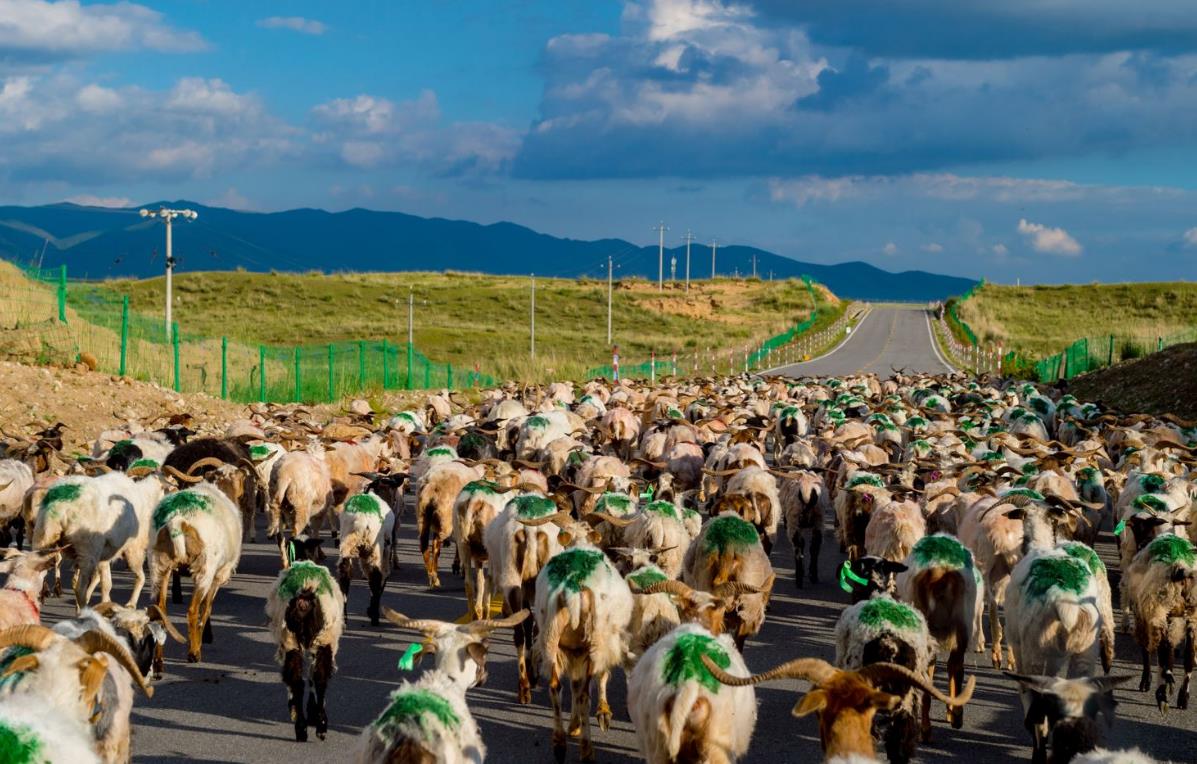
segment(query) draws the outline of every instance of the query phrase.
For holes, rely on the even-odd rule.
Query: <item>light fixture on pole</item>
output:
[[[142,218],[157,218],[164,221],[166,228],[166,248],[165,271],[166,293],[165,318],[165,334],[167,341],[172,340],[172,278],[175,262],[172,251],[172,223],[176,217],[180,217],[187,221],[193,221],[199,216],[194,210],[188,209],[179,210],[163,207],[155,211],[142,208],[139,213]]]

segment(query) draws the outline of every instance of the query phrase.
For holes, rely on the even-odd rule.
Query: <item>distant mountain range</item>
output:
[[[311,208],[272,213],[251,213],[177,201],[146,204],[146,208],[187,207],[200,213],[196,222],[175,223],[173,241],[179,271],[230,270],[241,268],[252,271],[366,271],[451,270],[567,277],[605,276],[608,255],[617,263],[617,276],[657,277],[658,247],[639,246],[620,239],[585,241],[552,237],[512,223],[483,224],[361,209],[332,213]],[[164,238],[161,222],[139,218],[137,209],[96,208],[64,203],[32,207],[0,206],[0,256],[49,268],[66,263],[69,276],[81,278],[144,277],[162,274]],[[763,278],[785,278],[807,275],[847,298],[928,301],[963,293],[973,284],[972,280],[917,271],[891,273],[859,261],[828,265],[801,262],[753,247],[730,245],[717,248],[716,265],[718,275],[750,274],[756,257],[756,272]],[[691,276],[698,279],[710,275],[710,247],[693,247]],[[685,248],[667,249],[664,270],[668,277],[671,257],[677,257],[677,276],[684,274]]]

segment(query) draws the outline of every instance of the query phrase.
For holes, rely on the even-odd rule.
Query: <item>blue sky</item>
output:
[[[859,258],[891,270],[917,268],[1002,281],[1049,282],[1197,277],[1197,14],[1179,0],[952,0],[613,0],[240,3],[192,0],[119,4],[0,0],[0,202],[28,204],[72,200],[110,205],[176,197],[250,210],[366,207],[489,222],[508,219],[552,234],[580,238],[620,237],[647,244],[659,218],[671,225],[670,235],[757,245],[799,259],[828,263]]]

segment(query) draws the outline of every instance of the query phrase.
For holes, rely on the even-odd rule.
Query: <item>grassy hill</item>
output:
[[[606,338],[606,282],[590,280],[536,279],[536,359],[529,353],[530,280],[523,278],[459,273],[335,274],[182,273],[175,276],[174,316],[184,337],[224,337],[255,357],[258,344],[273,345],[271,378],[287,373],[284,360],[293,346],[304,345],[306,359],[327,343],[360,340],[406,342],[409,291],[415,298],[414,344],[425,356],[463,372],[475,368],[501,379],[581,378],[588,369],[611,361]],[[719,352],[721,366],[727,366],[727,350],[753,345],[806,319],[813,306],[810,293],[800,280],[757,281],[724,279],[693,284],[688,294],[679,286],[658,293],[656,285],[634,278],[615,283],[613,339],[620,346],[625,366],[646,361],[653,350],[664,360],[675,352],[684,357],[709,348]],[[120,325],[99,313],[119,313],[119,297],[128,294],[132,311],[145,317],[162,315],[163,279],[115,280],[71,287],[71,305],[92,306],[83,311],[89,319],[108,327]],[[843,312],[837,298],[818,287],[819,327],[832,323]],[[217,355],[205,372],[211,377],[219,366]]]
[[[1197,324],[1197,284],[1188,282],[1106,284],[1019,287],[987,284],[977,290],[972,298],[958,304],[958,313],[983,343],[1000,341],[1006,349],[1016,349],[1029,357],[1036,358],[1057,353],[1076,339],[1090,337],[1093,348],[1095,340],[1104,340],[1100,346],[1108,349],[1108,337],[1114,335],[1114,360],[1135,357],[1155,348],[1160,338],[1167,338],[1193,331]]]

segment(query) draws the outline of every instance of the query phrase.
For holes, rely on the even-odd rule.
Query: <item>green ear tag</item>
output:
[[[853,589],[853,583],[861,585],[865,585],[869,582],[853,572],[849,561],[845,561],[841,567],[839,573],[839,582],[840,586],[845,592],[852,593]]]
[[[400,670],[406,671],[410,671],[414,669],[414,661],[416,656],[422,651],[423,647],[421,643],[413,643],[406,650],[399,660],[397,665]]]
[[[295,562],[296,556],[296,552],[295,543],[293,540],[288,543],[288,560],[289,564]]]
[[[644,493],[641,494],[639,498],[642,500],[651,502],[655,493],[653,485],[649,485]]]
[[[1118,522],[1113,531],[1114,535],[1120,536],[1125,529],[1126,523],[1125,519]]]

